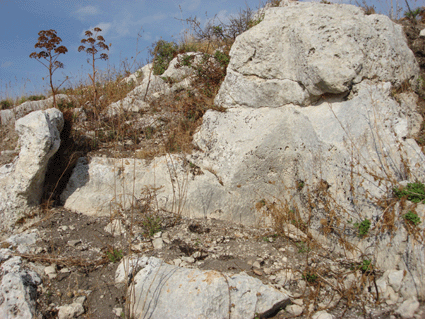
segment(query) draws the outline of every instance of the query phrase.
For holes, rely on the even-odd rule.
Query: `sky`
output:
[[[151,48],[153,43],[161,39],[178,42],[182,34],[189,26],[183,20],[195,16],[203,23],[217,15],[222,20],[248,6],[256,10],[265,0],[0,0],[0,100],[34,94],[45,94],[48,89],[48,70],[35,59],[30,59],[29,55],[40,50],[33,47],[37,42],[39,31],[52,29],[56,30],[68,52],[57,59],[64,64],[64,69],[57,69],[53,76],[55,83],[59,85],[67,75],[70,79],[63,86],[71,86],[87,80],[90,69],[85,52],[77,52],[86,30],[92,30],[95,26],[102,29],[101,35],[105,38],[105,43],[111,46],[109,51],[100,51],[107,53],[109,57],[108,61],[96,60],[96,66],[100,71],[111,70],[122,70],[123,63],[132,72],[146,64],[149,58],[148,48]]]

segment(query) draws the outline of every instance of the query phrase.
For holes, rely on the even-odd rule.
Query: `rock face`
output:
[[[164,156],[155,159],[151,162],[135,159],[111,159],[95,157],[91,158],[90,162],[85,158],[79,159],[65,190],[60,197],[66,208],[94,216],[107,216],[115,210],[128,209],[133,205],[137,206],[145,196],[155,193],[159,207],[178,213],[184,212],[196,216],[206,217],[212,207],[216,207],[215,202],[225,195],[223,187],[219,183],[215,175],[207,170],[197,177],[196,181],[192,180],[190,174],[187,169],[189,165],[185,159],[179,156]]]
[[[13,163],[4,165],[0,169],[0,214],[1,228],[5,228],[13,224],[21,215],[25,210],[34,205],[38,205],[41,197],[46,168],[49,160],[55,153],[58,149],[60,145],[60,133],[63,127],[63,115],[58,109],[49,109],[44,111],[36,111],[16,121],[15,128],[19,135],[20,153]]]
[[[132,312],[131,316],[137,317],[162,318],[203,318],[207,319],[222,318],[241,319],[252,318],[257,314],[267,311],[280,301],[288,300],[288,296],[271,287],[266,286],[259,280],[245,274],[229,275],[213,271],[203,271],[196,269],[187,269],[169,265],[154,257],[149,258],[145,257],[142,260],[143,268],[135,275],[133,283],[134,287],[129,288]]]
[[[170,163],[166,156],[150,164],[118,165],[112,159],[110,166],[102,166],[106,160],[95,159],[76,168],[63,198],[66,207],[84,212],[102,210],[102,206],[119,197],[139,196],[146,185],[157,188],[159,208],[179,207],[179,212],[192,217],[212,217],[252,225],[262,222],[281,224],[282,230],[297,217],[308,224],[308,235],[331,249],[335,249],[351,258],[360,258],[361,254],[373,256],[373,264],[384,270],[402,270],[407,272],[398,291],[405,298],[416,296],[425,297],[425,247],[410,234],[403,218],[406,209],[414,209],[423,221],[425,210],[420,207],[389,204],[393,188],[409,181],[425,181],[423,165],[425,157],[413,138],[422,119],[416,112],[416,96],[408,91],[397,95],[396,90],[410,83],[414,86],[418,66],[412,53],[408,48],[401,29],[386,17],[378,15],[365,15],[361,9],[354,6],[297,2],[285,7],[271,7],[265,10],[265,20],[238,37],[231,51],[231,59],[224,82],[215,101],[228,112],[208,111],[204,116],[202,126],[193,141],[200,150],[185,159],[176,158]],[[136,182],[136,192],[129,194],[131,184],[115,187],[124,179]],[[359,224],[366,220],[372,224],[365,234],[359,234]],[[106,177],[111,175],[112,187],[108,192],[102,184]]]
[[[46,109],[52,107],[53,97],[44,100],[34,101],[27,101],[12,109],[0,110],[1,125],[5,125],[18,119],[28,114],[33,111],[41,110]],[[56,97],[57,104],[61,100],[70,101],[70,96],[63,94],[57,94]]]
[[[41,279],[34,271],[23,269],[21,266],[21,257],[16,256],[4,262],[0,268],[1,281],[0,282],[0,318],[8,319],[29,318],[34,318],[35,314],[37,291],[37,285],[41,284]]]
[[[231,60],[227,71],[227,75],[215,102],[225,107],[234,107],[243,106],[255,108],[266,107],[277,107],[290,103],[298,105],[308,105],[324,94],[341,94],[348,93],[354,85],[366,79],[374,79],[398,85],[415,77],[419,70],[413,54],[407,46],[401,26],[394,24],[388,17],[381,15],[365,15],[362,8],[346,5],[307,3],[296,2],[286,7],[271,7],[266,10],[263,22],[239,36],[230,51]]]

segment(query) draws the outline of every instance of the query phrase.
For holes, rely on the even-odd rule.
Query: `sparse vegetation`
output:
[[[56,89],[53,84],[53,73],[59,68],[63,68],[64,64],[59,61],[58,60],[60,54],[64,54],[69,50],[64,46],[58,46],[63,40],[57,36],[57,32],[52,29],[48,30],[43,30],[38,33],[39,36],[38,41],[35,45],[35,49],[36,48],[42,49],[39,53],[35,52],[31,53],[29,57],[34,58],[46,67],[49,71],[50,86],[53,97],[53,104],[55,107],[57,106],[55,97],[58,90],[67,79],[67,77]],[[42,62],[43,58],[46,62]]]
[[[96,77],[97,69],[96,71],[95,61],[100,59],[101,60],[108,60],[108,55],[105,53],[101,53],[98,57],[99,50],[109,50],[109,46],[105,44],[105,39],[100,35],[97,34],[102,31],[99,27],[95,27],[92,33],[89,29],[85,33],[86,38],[81,40],[82,45],[79,46],[78,51],[79,52],[83,51],[91,57],[91,62],[89,58],[87,63],[91,63],[92,69],[92,74],[88,74],[92,83],[93,91],[93,107],[96,113],[96,110],[98,94]]]
[[[1,100],[0,103],[0,110],[8,109],[12,107],[13,106],[13,102],[11,100],[5,99],[6,100]]]
[[[371,224],[370,220],[368,219],[364,219],[362,222],[358,223],[354,223],[354,227],[358,229],[358,233],[359,237],[364,237],[369,231]]]
[[[168,42],[164,40],[160,40],[153,44],[153,47],[151,51],[151,55],[152,55],[154,60],[153,73],[155,75],[159,75],[163,74],[168,67],[172,59],[176,56],[178,51],[178,47],[176,43],[172,42]]]
[[[214,20],[202,30],[196,17],[187,21],[194,28],[191,37],[179,44],[160,40],[154,43],[151,50],[154,65],[153,74],[162,75],[172,59],[182,52],[178,64],[194,69],[194,76],[191,88],[178,90],[166,98],[152,101],[152,114],[158,114],[163,125],[150,124],[140,129],[133,126],[133,114],[125,113],[114,117],[102,118],[102,126],[95,126],[92,120],[99,117],[99,111],[111,103],[123,99],[134,87],[136,83],[123,83],[123,74],[118,74],[114,77],[102,78],[95,68],[95,46],[105,49],[104,38],[96,34],[102,30],[94,28],[95,35],[90,31],[86,32],[87,39],[83,39],[82,43],[90,46],[80,46],[92,59],[93,72],[90,76],[91,86],[82,83],[76,87],[65,89],[64,93],[75,96],[75,100],[68,102],[62,100],[55,103],[61,111],[81,106],[88,117],[88,131],[95,131],[97,137],[91,147],[109,149],[116,148],[118,154],[124,150],[134,151],[142,141],[156,143],[149,149],[143,147],[141,158],[150,158],[160,154],[178,152],[190,152],[192,148],[192,137],[208,109],[224,111],[214,106],[213,100],[226,74],[226,69],[230,61],[229,50],[237,35],[261,22],[264,16],[260,15],[254,16],[252,10],[241,11],[241,16],[234,18],[226,25]],[[281,236],[284,224],[291,224],[306,233],[308,239],[295,243],[295,253],[304,254],[307,264],[313,263],[309,253],[314,250],[315,244],[309,232],[314,208],[319,207],[328,214],[321,230],[326,235],[338,232],[342,246],[352,248],[347,242],[341,229],[348,232],[357,232],[359,237],[365,237],[371,230],[371,220],[353,216],[342,218],[336,216],[338,208],[332,207],[333,199],[325,186],[314,189],[304,181],[299,180],[291,188],[303,197],[305,206],[311,211],[302,214],[293,203],[278,200],[272,201],[261,199],[255,204],[256,208],[272,215],[276,230]],[[338,291],[338,297],[347,301],[347,305],[356,298],[356,289],[364,288],[364,279],[353,288],[345,290],[322,282],[323,273],[315,269],[302,273],[301,278],[309,283],[319,287],[313,296],[309,296],[309,302],[314,303],[319,293],[330,287]],[[393,193],[397,199],[405,199],[415,203],[425,202],[425,192],[423,183],[415,182],[404,187],[394,188]],[[149,209],[141,209],[144,236],[151,237],[163,229],[163,219]],[[364,259],[355,265],[351,269],[367,275],[375,269],[371,259]],[[109,261],[113,263],[120,261],[123,257],[123,249],[110,248],[103,257],[105,262]],[[414,211],[401,215],[405,222],[413,226],[419,225],[422,221]],[[184,54],[190,52],[203,52],[202,63],[194,63],[194,55]],[[9,108],[14,104],[9,99],[1,102],[1,109]],[[277,238],[277,234],[270,236],[259,235],[260,241],[271,242],[270,238]],[[172,78],[162,78],[170,85],[175,83]],[[37,100],[39,96],[31,96],[22,100]],[[375,13],[374,7],[368,7],[367,14]],[[198,167],[190,161],[188,165],[192,170]],[[280,1],[268,1],[273,6],[278,6]],[[52,87],[53,97],[60,89]],[[195,246],[201,246],[201,240],[196,239]],[[106,60],[105,55],[101,55],[98,59]],[[77,122],[78,118],[75,114],[73,120]],[[318,201],[312,198],[318,194]],[[163,116],[168,112],[172,117]],[[58,65],[53,62],[53,70]],[[361,220],[352,225],[353,220]]]
[[[410,201],[414,203],[420,203],[420,202],[424,203],[425,201],[425,185],[421,182],[416,182],[412,183],[408,183],[406,187],[395,187],[393,190],[395,196],[400,199],[405,198]]]
[[[144,216],[144,220],[142,223],[146,230],[146,235],[150,237],[151,237],[156,233],[160,231],[161,231],[161,221],[162,223],[161,217],[150,214],[148,214]]]
[[[310,283],[315,283],[317,281],[318,277],[318,275],[313,273],[308,272],[302,275],[302,279]]]
[[[420,217],[417,215],[418,214],[412,211],[410,211],[404,215],[403,216],[406,221],[416,226],[420,224],[421,222],[421,221]]]
[[[122,250],[119,250],[114,248],[110,250],[112,251],[107,251],[106,254],[110,262],[114,263],[118,262],[123,258],[123,254]]]

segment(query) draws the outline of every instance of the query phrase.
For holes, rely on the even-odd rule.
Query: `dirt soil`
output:
[[[272,229],[247,227],[213,219],[189,219],[177,217],[171,213],[161,212],[148,215],[137,212],[117,215],[113,218],[123,222],[122,234],[114,236],[105,230],[106,225],[111,221],[110,217],[95,218],[72,212],[62,208],[56,208],[44,212],[44,218],[28,229],[36,229],[40,238],[31,253],[22,255],[39,274],[44,274],[44,268],[52,265],[56,266],[56,278],[49,278],[46,274],[38,291],[38,308],[42,314],[42,319],[57,318],[57,306],[70,304],[79,296],[86,296],[85,313],[81,318],[119,318],[113,312],[113,308],[124,308],[126,299],[125,288],[114,286],[115,272],[121,257],[133,254],[159,257],[167,263],[190,268],[196,268],[231,273],[245,272],[261,281],[291,294],[293,302],[302,305],[304,312],[297,318],[309,318],[308,310],[313,311],[325,309],[337,318],[393,318],[397,305],[388,305],[382,300],[377,300],[374,291],[374,282],[383,274],[378,272],[364,273],[357,289],[347,290],[345,295],[338,297],[333,286],[349,273],[359,273],[358,267],[344,257],[314,246],[297,238],[290,239],[284,236],[278,236]],[[284,269],[291,269],[294,275],[293,279],[282,281],[278,275]],[[287,312],[281,311],[272,318],[278,319],[295,317]],[[417,318],[425,318],[425,304],[421,303]],[[154,247],[153,242],[155,238],[162,238],[163,248]],[[314,273],[319,277],[311,278],[307,277]],[[28,219],[24,223],[30,223],[34,220]]]

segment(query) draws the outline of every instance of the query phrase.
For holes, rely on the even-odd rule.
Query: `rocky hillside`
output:
[[[136,86],[125,98],[94,111],[88,106],[70,110],[44,109],[50,102],[28,102],[14,110],[1,111],[2,129],[14,122],[19,139],[16,159],[0,168],[0,215],[3,240],[1,254],[0,318],[113,318],[117,317],[186,318],[359,318],[411,318],[424,316],[425,281],[424,260],[425,179],[423,146],[424,80],[424,23],[404,20],[397,24],[384,15],[366,14],[363,9],[349,5],[281,1],[260,11],[250,29],[238,36],[229,51],[177,53],[162,74],[156,74],[154,61],[129,78]],[[67,96],[68,102],[79,99],[75,96]],[[1,155],[14,156],[12,151]]]

